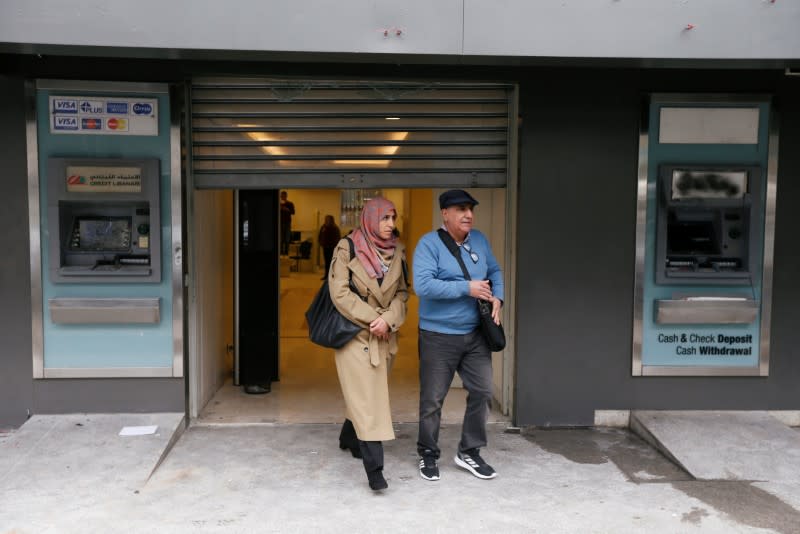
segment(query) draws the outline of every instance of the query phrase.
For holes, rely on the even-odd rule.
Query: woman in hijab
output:
[[[350,451],[355,458],[362,458],[371,490],[385,489],[389,486],[383,476],[383,441],[394,439],[388,388],[388,374],[397,351],[397,331],[405,320],[408,289],[404,266],[405,251],[397,236],[396,225],[397,213],[393,203],[380,196],[368,201],[363,207],[358,228],[338,243],[329,272],[329,285],[331,298],[335,306],[346,318],[363,327],[360,333],[335,353],[336,367],[346,406],[346,418],[339,440],[341,449]],[[354,254],[351,260],[351,247],[347,239],[352,239]]]

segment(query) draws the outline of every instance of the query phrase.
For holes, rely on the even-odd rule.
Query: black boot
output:
[[[346,419],[342,427],[339,438],[339,447],[343,450],[349,450],[354,458],[362,458],[362,454],[359,445],[358,440],[352,421]]]
[[[363,457],[363,461],[370,488],[374,491],[382,490],[388,488],[388,484],[382,474],[384,457],[382,443],[379,441],[365,441],[359,440],[359,446]]]
[[[369,487],[374,491],[384,490],[388,488],[388,484],[383,476],[382,469],[367,473]]]

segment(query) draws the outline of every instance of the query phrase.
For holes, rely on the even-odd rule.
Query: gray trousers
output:
[[[461,452],[485,446],[487,442],[486,426],[492,394],[492,380],[491,355],[487,343],[479,329],[467,334],[444,334],[419,329],[420,412],[419,417],[418,454],[440,458],[438,443],[442,406],[456,371],[459,375],[468,394],[462,429],[461,439],[458,447]]]

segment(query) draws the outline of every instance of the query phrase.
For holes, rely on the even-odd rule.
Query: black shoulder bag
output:
[[[332,302],[327,278],[319,290],[305,314],[309,329],[309,337],[312,342],[324,347],[337,349],[343,346],[356,336],[362,327],[350,321],[341,314]],[[350,260],[354,257],[354,244],[350,238],[346,238],[350,248]],[[367,300],[359,294],[353,285],[352,279],[349,274],[350,289],[363,300]]]
[[[479,313],[480,325],[483,334],[487,341],[489,347],[492,352],[502,351],[505,348],[506,342],[503,326],[495,323],[492,317],[492,304],[488,301],[480,299],[476,299]],[[464,276],[468,282],[471,278],[461,256],[459,248],[452,236],[443,229],[439,229],[438,232],[439,237],[458,262],[462,270]]]

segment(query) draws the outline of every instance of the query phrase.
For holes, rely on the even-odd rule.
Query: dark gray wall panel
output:
[[[593,84],[589,92],[582,77],[549,76],[549,84],[522,91],[520,98],[523,116],[519,224],[519,265],[528,267],[519,270],[518,320],[517,331],[518,348],[517,419],[519,424],[577,422],[576,413],[585,415],[592,398],[593,384],[619,383],[624,377],[632,316],[633,260],[637,125],[638,113],[636,89],[614,80]]]
[[[800,226],[796,209],[799,201],[797,145],[800,141],[797,81],[773,72],[632,71],[553,71],[537,71],[537,76],[522,82],[520,100],[522,113],[519,240],[519,270],[516,424],[590,425],[597,409],[800,409],[800,362],[794,305],[800,295],[796,279],[800,258],[792,231]],[[631,377],[631,356],[635,211],[639,113],[642,94],[653,91],[778,93],[778,102],[783,112],[780,154],[770,377],[764,378],[732,377]]]
[[[781,131],[776,210],[776,228],[775,239],[772,334],[770,376],[785,377],[769,392],[770,404],[777,409],[800,409],[800,333],[800,239],[797,234],[800,229],[800,77],[784,77],[778,95],[778,104],[781,115]]]
[[[32,382],[29,232],[27,197],[27,174],[24,105],[24,85],[22,79],[0,76],[0,159],[3,169],[0,185],[0,197],[3,207],[0,211],[0,289],[0,367],[0,428],[18,426],[26,420],[28,411],[32,406]]]
[[[183,379],[62,379],[38,380],[34,382],[35,413],[73,413],[77,412],[96,413],[185,412],[185,383]]]

